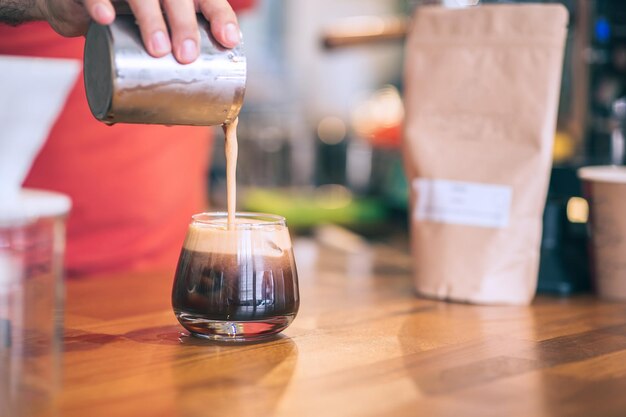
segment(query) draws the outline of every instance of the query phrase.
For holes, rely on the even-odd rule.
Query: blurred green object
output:
[[[389,165],[385,177],[385,186],[383,189],[383,195],[386,201],[387,206],[394,209],[401,209],[406,210],[408,206],[409,196],[409,186],[403,167],[400,155],[398,155]]]
[[[373,199],[357,198],[346,188],[340,185],[326,185],[315,188],[310,187],[300,188],[274,188],[270,189],[258,188],[249,188],[244,191],[242,201],[242,207],[249,211],[277,214],[283,216],[287,219],[290,228],[307,229],[323,223],[331,223],[354,227],[375,225],[383,222],[386,218],[386,210],[381,201]]]

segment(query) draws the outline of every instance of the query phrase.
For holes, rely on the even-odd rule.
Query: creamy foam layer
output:
[[[626,168],[622,166],[591,166],[578,169],[578,173],[579,177],[585,180],[592,181],[616,183],[622,184],[626,183]]]
[[[212,221],[211,225],[199,223],[192,223],[189,227],[183,247],[187,250],[201,252],[227,254],[235,254],[243,252],[252,252],[256,255],[274,257],[284,256],[285,252],[291,249],[291,240],[287,227],[280,225],[260,225],[265,222],[246,219],[236,219],[234,229],[228,229],[227,219]]]

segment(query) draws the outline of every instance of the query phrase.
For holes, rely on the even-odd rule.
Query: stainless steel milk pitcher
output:
[[[84,57],[84,82],[89,106],[95,118],[108,124],[127,123],[178,125],[217,125],[228,123],[236,118],[242,106],[246,80],[246,61],[241,45],[233,49],[223,48],[211,35],[209,23],[199,14],[198,21],[200,36],[200,55],[195,62],[185,65],[178,63],[171,54],[161,58],[151,57],[144,48],[138,27],[133,15],[118,15],[113,23],[107,26],[92,23],[87,32]]]

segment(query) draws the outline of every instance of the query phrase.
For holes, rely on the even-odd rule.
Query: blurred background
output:
[[[335,223],[374,239],[400,239],[407,236],[407,184],[403,173],[401,151],[403,46],[408,20],[416,6],[440,1],[380,0],[258,0],[256,8],[240,17],[248,61],[248,86],[239,125],[238,206],[240,210],[270,212],[285,215],[292,230],[305,234],[319,224]],[[565,294],[586,289],[589,283],[586,250],[586,225],[588,208],[575,172],[579,166],[593,164],[624,164],[624,108],[617,100],[626,94],[626,8],[623,0],[563,0],[570,16],[557,131],[555,135],[554,164],[545,214],[539,291]],[[225,166],[222,140],[218,137],[215,142],[209,184],[212,207],[225,207]]]

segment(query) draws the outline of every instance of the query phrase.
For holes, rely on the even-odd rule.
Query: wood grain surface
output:
[[[177,323],[170,306],[172,272],[125,274],[77,279],[68,281],[61,376],[54,403],[40,410],[40,415],[77,416],[342,416],[626,416],[626,304],[603,302],[589,296],[560,299],[539,297],[531,307],[489,307],[446,303],[417,298],[412,289],[409,257],[387,247],[354,246],[347,251],[331,250],[310,240],[298,240],[296,250],[301,289],[301,308],[298,317],[282,336],[270,342],[244,345],[221,345],[189,337]]]

